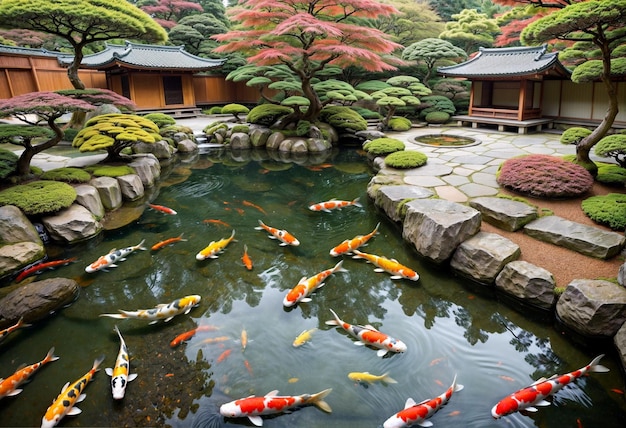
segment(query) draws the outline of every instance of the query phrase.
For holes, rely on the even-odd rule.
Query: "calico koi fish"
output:
[[[366,235],[359,235],[351,239],[345,240],[340,244],[330,250],[330,254],[333,258],[342,254],[349,253],[363,246],[373,237],[378,233],[378,229],[381,223],[378,223],[372,232]]]
[[[242,204],[245,206],[251,207],[258,210],[260,212],[265,215],[266,215],[266,211],[261,207],[253,203],[243,199]]]
[[[27,277],[35,273],[38,273],[46,269],[54,268],[60,266],[64,266],[69,264],[77,260],[77,257],[73,257],[71,258],[38,263],[24,270],[16,277],[15,282],[20,282]]]
[[[299,347],[303,345],[312,339],[312,334],[318,330],[317,328],[311,328],[313,329],[305,330],[302,332],[294,339],[293,344],[292,342],[293,347]]]
[[[381,358],[389,352],[401,353],[407,350],[406,344],[379,331],[370,325],[363,326],[359,325],[353,325],[342,321],[332,309],[329,309],[335,318],[326,322],[327,325],[339,326],[358,340],[354,345],[368,345],[379,349],[377,354]]]
[[[60,357],[54,356],[54,346],[48,352],[44,359],[36,363],[20,368],[13,374],[5,379],[0,379],[0,399],[9,396],[15,396],[22,392],[18,387],[25,382],[43,366],[50,362],[55,361]]]
[[[208,258],[218,258],[217,254],[223,251],[234,239],[235,234],[235,230],[233,230],[231,236],[228,238],[224,238],[217,241],[213,241],[196,255],[196,260],[204,260]]]
[[[119,310],[120,314],[100,314],[101,317],[107,317],[121,319],[133,318],[138,319],[151,320],[150,324],[154,324],[161,320],[168,322],[175,316],[181,314],[188,314],[192,309],[198,305],[202,297],[198,295],[189,295],[174,301],[168,304],[160,304],[151,309],[143,309],[135,311],[131,311]]]
[[[446,404],[447,404],[454,392],[457,392],[463,389],[463,385],[457,384],[455,376],[451,386],[442,394],[432,399],[417,403],[411,398],[407,399],[404,409],[387,419],[383,424],[383,428],[400,428],[412,426],[414,423],[423,427],[429,427],[433,425],[432,422],[425,420],[434,414]]]
[[[542,378],[527,387],[517,391],[500,401],[492,408],[491,413],[493,417],[497,419],[503,416],[519,411],[537,412],[536,406],[547,406],[551,404],[544,399],[554,394],[567,385],[590,372],[608,372],[609,369],[599,364],[600,360],[604,357],[604,353],[595,358],[587,365],[575,371],[561,375],[555,375],[548,379]]]
[[[108,268],[117,267],[116,262],[121,261],[125,261],[127,256],[133,252],[139,250],[143,251],[148,250],[143,246],[145,239],[138,244],[134,246],[130,246],[119,250],[113,249],[106,255],[102,256],[85,268],[86,273],[93,273],[100,270],[105,270]]]
[[[170,342],[170,347],[173,348],[190,339],[198,332],[207,331],[214,331],[218,329],[217,327],[209,325],[204,325],[185,332],[179,335]]]
[[[288,245],[297,246],[301,243],[292,235],[288,231],[275,228],[269,226],[265,224],[259,219],[259,226],[254,229],[257,230],[264,230],[270,234],[270,239],[278,239],[282,243],[279,245],[284,246]]]
[[[130,374],[129,357],[127,348],[124,340],[116,324],[114,329],[118,334],[120,341],[120,347],[114,368],[106,368],[105,373],[109,376],[111,376],[111,380],[112,394],[114,399],[118,400],[124,398],[127,383],[133,380],[137,377],[137,373]]]
[[[162,205],[148,204],[148,206],[154,210],[170,215],[175,215],[178,213],[172,209]]]
[[[333,390],[329,388],[316,394],[306,394],[294,396],[278,396],[278,391],[276,390],[270,392],[264,396],[259,397],[255,396],[251,396],[220,405],[220,415],[227,417],[234,418],[247,417],[254,426],[263,426],[263,421],[261,416],[282,413],[300,407],[310,405],[314,405],[324,412],[331,413],[332,409],[323,399]]]
[[[151,247],[151,250],[154,251],[158,250],[164,247],[180,241],[186,241],[188,240],[182,238],[183,234],[182,232],[178,237],[174,237],[166,239],[155,244]]]
[[[95,360],[91,369],[83,376],[71,384],[67,382],[57,397],[49,407],[42,419],[42,428],[51,428],[57,425],[64,416],[69,415],[77,415],[81,413],[80,409],[74,406],[78,403],[84,400],[86,396],[83,392],[86,387],[93,378],[104,358],[104,355]]]
[[[398,382],[390,377],[388,373],[385,373],[381,375],[373,375],[368,372],[352,372],[348,374],[348,378],[353,381],[361,383],[366,382],[364,383],[372,384],[376,382],[380,382],[390,384],[394,384]]]
[[[309,278],[303,277],[294,288],[291,289],[284,298],[283,303],[284,307],[290,307],[300,302],[310,302],[311,300],[310,295],[316,290],[320,288],[324,285],[324,280],[332,274],[336,272],[347,272],[347,270],[342,267],[343,260],[340,260],[333,268],[325,270]]]
[[[1,331],[0,332],[0,342],[6,338],[9,334],[18,329],[21,328],[29,327],[31,325],[29,324],[25,324],[24,321],[23,317],[21,317],[16,324],[5,329]]]
[[[243,263],[247,270],[252,270],[253,268],[253,263],[251,258],[249,257],[248,252],[247,245],[244,245],[244,252],[241,259]]]
[[[352,201],[338,200],[334,198],[328,201],[321,202],[308,206],[309,210],[314,211],[320,211],[329,212],[334,209],[340,209],[349,206],[353,206],[362,207],[362,205],[359,201],[359,196]]]
[[[413,270],[401,264],[396,259],[389,259],[384,257],[353,250],[354,256],[355,259],[362,258],[378,267],[375,270],[375,272],[382,272],[384,271],[391,274],[391,279],[408,279],[414,281],[419,281],[419,274]]]

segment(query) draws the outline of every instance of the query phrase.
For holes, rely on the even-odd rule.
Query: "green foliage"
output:
[[[576,67],[572,73],[571,80],[576,83],[586,83],[593,82],[601,78],[604,72],[602,60],[590,60]],[[622,77],[626,75],[626,58],[615,58],[611,60],[611,72],[610,77],[613,78]]]
[[[267,126],[271,125],[281,118],[294,112],[293,109],[289,107],[271,104],[262,104],[253,108],[247,115],[247,120],[249,123]]]
[[[376,156],[383,156],[388,155],[395,152],[403,151],[405,148],[405,144],[401,141],[397,139],[384,137],[375,139],[364,144],[363,149],[370,154]]]
[[[78,134],[79,130],[74,128],[68,128],[64,130],[64,134],[63,141],[65,141],[72,142],[76,136]]]
[[[72,205],[76,198],[76,192],[73,187],[66,183],[61,182],[40,180],[21,185],[14,186],[0,192],[0,206],[9,205],[13,205],[19,208],[28,216],[34,216],[52,214],[57,212]]]
[[[212,135],[214,134],[221,129],[222,130],[228,130],[228,126],[225,122],[219,121],[218,122],[214,122],[206,126],[203,130],[203,132],[207,135]]]
[[[389,120],[388,127],[392,130],[398,132],[402,132],[407,131],[412,128],[412,123],[408,118],[395,116]]]
[[[614,186],[624,187],[626,184],[626,168],[621,167],[617,165],[610,163],[599,162],[597,165],[597,176],[595,177],[596,181],[607,185]]]
[[[345,106],[326,106],[320,113],[319,117],[321,121],[327,123],[336,129],[339,134],[346,133],[353,133],[358,131],[367,130],[367,123],[363,117],[349,107]]]
[[[249,133],[250,129],[251,128],[247,125],[243,124],[235,124],[230,130],[231,134],[236,133]]]
[[[222,106],[213,106],[206,110],[201,111],[205,114],[211,115],[220,114],[222,113]]]
[[[581,127],[572,127],[565,130],[562,134],[559,141],[563,144],[577,144],[583,139],[590,135],[592,131],[588,129]]]
[[[176,124],[176,120],[172,117],[166,114],[162,113],[150,113],[143,116],[143,117],[155,123],[159,127],[157,128],[162,128],[168,125],[172,125]]]
[[[193,129],[187,126],[175,124],[173,125],[168,125],[159,129],[159,133],[162,138],[169,140],[173,140],[175,134],[182,133],[186,134],[187,138],[192,141],[196,141]]]
[[[0,149],[0,179],[3,179],[15,173],[17,168],[17,162],[19,157],[12,151],[4,149]]]
[[[360,116],[367,120],[370,119],[381,119],[382,115],[379,113],[366,108],[355,106],[350,106],[350,108],[357,112]]]
[[[595,155],[614,158],[621,167],[626,167],[626,134],[613,134],[602,138],[594,147]]]
[[[432,95],[430,96],[426,96],[421,99],[422,103],[422,107],[420,115],[423,119],[429,113],[435,111],[445,112],[452,116],[455,113],[456,109],[453,102],[448,98],[444,96],[436,95]]]
[[[127,165],[93,165],[85,168],[85,170],[97,177],[113,177],[113,178],[126,175],[135,174],[135,170],[131,167]]]
[[[616,193],[611,193],[606,195],[593,196],[582,201],[581,207],[584,213],[595,222],[605,225],[614,230],[626,230],[626,194]]]
[[[233,104],[228,104],[222,107],[221,113],[224,114],[231,114],[235,116],[236,120],[240,120],[239,115],[244,115],[248,114],[250,110],[249,108],[245,106],[240,104],[232,103]]]
[[[404,150],[392,153],[385,157],[384,162],[386,166],[399,169],[407,169],[416,168],[425,165],[427,162],[427,156],[423,153],[416,151],[408,151]]]
[[[296,131],[296,135],[299,136],[306,136],[308,135],[311,128],[311,124],[309,121],[301,120],[297,123]]]
[[[432,124],[443,124],[447,122],[450,118],[450,116],[447,112],[441,111],[432,111],[426,114],[424,119],[427,123]]]
[[[66,167],[49,170],[43,173],[40,178],[43,180],[47,180],[60,181],[68,183],[83,183],[87,182],[91,179],[91,175],[86,171],[80,168]]]

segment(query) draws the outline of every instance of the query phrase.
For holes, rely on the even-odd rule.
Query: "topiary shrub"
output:
[[[249,133],[250,129],[251,128],[247,125],[243,124],[236,124],[238,125],[234,125],[230,130],[230,132],[231,134],[236,133]]]
[[[0,149],[0,179],[4,179],[17,171],[17,163],[19,156],[12,151],[4,149]]]
[[[131,167],[127,165],[94,165],[85,168],[86,171],[97,177],[117,177],[131,174],[135,174],[135,170]]]
[[[586,137],[591,134],[592,131],[588,129],[580,127],[572,127],[565,130],[562,134],[559,141],[563,144],[576,144]]]
[[[594,180],[590,173],[582,166],[566,161],[561,158],[547,155],[534,154],[510,159],[502,163],[496,177],[498,184],[508,189],[522,194],[540,198],[568,198],[577,197],[589,191],[593,185]]]
[[[408,151],[404,150],[392,153],[385,157],[384,161],[385,165],[392,168],[401,169],[408,169],[421,167],[427,163],[427,157],[425,154],[418,151]]]
[[[221,114],[232,114],[235,118],[237,122],[241,121],[240,115],[245,115],[249,113],[250,109],[245,106],[240,104],[232,103],[233,104],[228,104],[221,108]]]
[[[612,194],[593,196],[582,201],[581,206],[584,213],[595,222],[605,225],[614,230],[626,230],[626,194],[610,193]]]
[[[378,120],[383,118],[383,116],[379,113],[366,108],[355,106],[350,106],[351,109],[355,111],[362,117],[367,120]]]
[[[408,118],[395,116],[389,120],[388,127],[392,130],[398,132],[402,132],[407,131],[411,129],[412,123]]]
[[[0,206],[9,205],[14,205],[21,209],[24,214],[28,216],[36,216],[57,213],[59,210],[70,207],[77,197],[76,192],[73,187],[66,183],[53,181],[40,180],[25,184],[14,186],[0,192]]]
[[[277,120],[289,114],[293,113],[293,109],[289,107],[271,104],[262,104],[253,108],[247,115],[247,120],[249,123],[267,126],[274,124]]]
[[[596,155],[606,157],[611,157],[622,167],[626,167],[626,134],[613,134],[602,138],[594,147],[594,151]]]
[[[324,107],[320,113],[319,120],[328,124],[335,128],[339,134],[348,133],[353,133],[358,131],[367,130],[367,121],[355,111],[348,107],[344,106],[337,106],[333,105]]]
[[[384,156],[396,152],[405,150],[405,145],[401,140],[390,138],[384,137],[375,139],[364,144],[363,149],[370,154],[376,156]]]
[[[443,124],[447,122],[450,118],[450,114],[446,112],[440,111],[430,111],[424,118],[424,119],[427,123],[432,124]]]
[[[91,178],[91,174],[84,170],[79,168],[67,167],[49,170],[43,173],[40,178],[43,180],[47,180],[60,181],[68,183],[83,183],[88,182]]]
[[[201,111],[205,114],[213,115],[222,113],[222,107],[220,106],[213,106],[206,110]]]
[[[156,124],[160,128],[170,125],[175,125],[176,123],[175,119],[168,115],[163,113],[149,113],[142,117],[150,120]]]
[[[72,142],[76,136],[78,134],[79,130],[74,128],[68,128],[64,130],[64,134],[63,141],[65,141]]]
[[[626,186],[626,169],[614,164],[606,163],[598,163],[597,166],[598,166],[597,175],[595,179],[599,182],[607,185],[614,186]]]
[[[435,111],[439,111],[448,113],[449,115],[453,115],[456,111],[454,104],[450,99],[444,96],[438,95],[431,95],[420,98],[422,110],[420,112],[420,117],[423,118],[429,113]]]

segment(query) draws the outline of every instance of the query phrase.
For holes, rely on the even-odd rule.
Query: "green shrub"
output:
[[[43,180],[47,180],[60,181],[68,183],[83,183],[88,182],[91,178],[91,174],[84,170],[79,168],[66,167],[64,168],[59,168],[50,170],[43,173],[40,178]]]
[[[420,112],[420,117],[425,118],[428,113],[435,111],[445,112],[452,116],[455,113],[456,109],[453,102],[448,98],[444,96],[438,95],[432,95],[428,96],[420,97],[422,110]]]
[[[610,193],[612,194],[593,196],[583,200],[581,206],[584,213],[595,222],[605,225],[614,230],[626,230],[626,194]]]
[[[427,123],[432,124],[443,124],[447,122],[450,118],[450,116],[447,112],[439,111],[433,111],[426,114],[426,115],[424,119]]]
[[[159,128],[161,128],[168,125],[172,125],[176,124],[175,119],[168,115],[163,113],[149,113],[144,116],[144,118],[148,119],[155,123]]]
[[[76,136],[78,134],[79,130],[74,128],[68,128],[64,130],[64,134],[63,141],[65,141],[72,142]]]
[[[131,167],[127,165],[95,165],[84,168],[94,176],[99,177],[117,177],[131,174],[135,174],[135,170]]]
[[[306,136],[308,135],[311,128],[311,124],[309,121],[299,120],[296,129],[296,135],[302,137],[302,136]]]
[[[385,157],[384,162],[386,166],[399,169],[405,169],[416,168],[425,165],[427,162],[427,156],[423,153],[416,151],[408,151],[404,150],[402,151],[394,152]]]
[[[606,157],[612,157],[622,167],[626,167],[626,134],[613,134],[602,138],[594,147],[594,151],[596,155]]]
[[[562,134],[559,141],[563,144],[576,144],[584,138],[591,134],[592,131],[588,129],[580,127],[572,127],[565,130]]]
[[[607,185],[616,186],[622,186],[626,185],[626,169],[614,164],[604,163],[597,163],[598,169],[596,179],[596,181],[600,182]]]
[[[249,108],[245,106],[240,104],[232,103],[233,104],[228,104],[223,107],[221,111],[222,114],[232,114],[238,121],[240,120],[239,115],[244,115],[248,114],[250,110]]]
[[[249,133],[250,129],[251,128],[247,125],[243,124],[236,124],[238,125],[234,125],[230,130],[231,134],[236,133]]]
[[[289,107],[271,104],[263,104],[255,107],[247,114],[247,121],[252,124],[256,124],[260,125],[269,126],[275,123],[279,119],[289,114],[293,113],[293,109]]]
[[[392,130],[398,132],[402,132],[407,131],[411,128],[412,124],[410,120],[404,117],[395,116],[389,120],[388,127]]]
[[[350,108],[356,112],[362,117],[367,120],[370,119],[378,120],[383,118],[383,116],[379,113],[366,108],[361,107],[351,106]]]
[[[35,216],[55,213],[62,209],[67,208],[72,205],[76,198],[76,192],[73,187],[66,183],[61,182],[40,180],[25,184],[14,186],[0,192],[0,206],[9,205],[13,205],[19,208],[28,216]]]
[[[222,113],[222,107],[220,106],[213,106],[206,110],[201,111],[205,114],[213,115]]]
[[[372,155],[377,156],[384,156],[396,152],[405,150],[405,145],[401,140],[390,138],[384,137],[375,139],[364,144],[363,149]]]
[[[322,109],[319,117],[320,121],[327,123],[337,130],[338,134],[349,133],[353,133],[358,131],[367,130],[367,123],[364,118],[355,111],[348,107],[344,106],[327,106]]]
[[[13,151],[8,150],[4,149],[0,149],[0,179],[4,179],[15,172],[17,168],[17,162],[19,158]]]

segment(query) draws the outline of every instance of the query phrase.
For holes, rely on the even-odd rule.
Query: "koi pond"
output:
[[[400,228],[386,218],[367,197],[366,187],[373,174],[363,153],[348,148],[316,163],[273,160],[264,152],[235,157],[226,152],[208,151],[193,159],[166,168],[149,202],[175,209],[177,216],[147,208],[147,200],[133,203],[144,212],[132,224],[80,245],[50,248],[50,259],[78,257],[80,261],[37,275],[38,280],[58,276],[76,279],[82,292],[73,304],[32,327],[15,331],[0,344],[0,377],[9,377],[21,365],[41,361],[52,346],[59,359],[42,367],[18,395],[0,399],[0,426],[39,426],[43,416],[66,382],[74,382],[90,370],[96,357],[105,356],[101,369],[85,389],[86,399],[76,405],[83,413],[63,418],[59,426],[117,426],[202,427],[253,426],[247,418],[226,418],[219,413],[220,405],[241,398],[278,391],[280,395],[314,394],[332,387],[325,399],[333,413],[311,406],[262,418],[264,427],[378,427],[403,408],[409,396],[417,403],[441,395],[456,379],[465,388],[453,394],[447,405],[429,419],[436,427],[622,427],[626,416],[623,376],[612,346],[578,344],[544,319],[502,304],[489,292],[422,260],[402,238]],[[593,373],[568,385],[534,413],[514,413],[495,421],[490,411],[498,401],[538,379],[579,369],[603,352],[602,364],[610,369],[610,373]],[[420,273],[420,281],[394,280],[389,274],[376,272],[371,264],[348,256],[330,257],[329,250],[346,239],[371,232],[380,223],[379,231],[361,251],[394,259]],[[406,344],[406,352],[377,356],[377,349],[354,345],[355,339],[339,327],[325,324],[333,318],[331,310],[347,323],[372,326]],[[203,298],[197,307],[166,322],[100,317],[103,313],[152,308],[195,293]],[[127,385],[123,400],[112,399],[111,379],[103,369],[114,366],[120,345],[114,326],[118,326],[130,353],[130,372],[139,376]],[[302,279],[334,267],[342,259],[345,272],[333,273],[308,301],[284,308],[283,297]],[[111,250],[135,245],[145,240],[146,251],[136,251],[107,271],[85,273],[85,267]],[[300,246],[282,246],[257,227],[260,220],[270,226],[289,231],[300,241]],[[195,255],[212,241],[229,237],[235,229],[235,240],[216,258],[197,260]],[[308,210],[311,204],[336,198],[351,201],[358,197],[361,204],[327,212]],[[388,376],[397,382],[360,383],[347,376],[354,371]],[[175,347],[170,344],[177,336],[201,326],[194,336]],[[157,242],[182,235],[182,240],[155,251],[149,249]],[[291,344],[304,330],[312,330],[310,340],[297,348]],[[254,265],[251,271],[242,264],[244,246]]]
[[[480,141],[470,137],[459,136],[455,135],[443,134],[434,134],[432,135],[424,135],[415,137],[415,141],[419,144],[427,146],[446,147],[463,147],[472,146],[480,144]]]

